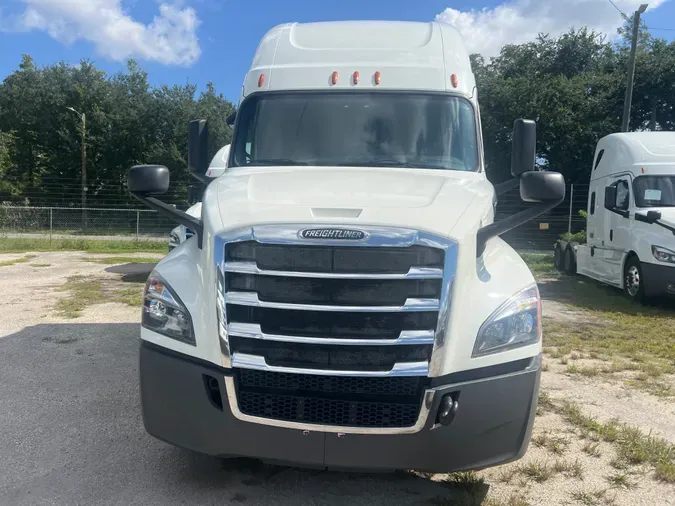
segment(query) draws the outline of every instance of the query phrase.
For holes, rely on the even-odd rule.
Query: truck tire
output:
[[[576,275],[577,269],[575,255],[572,246],[568,245],[564,252],[564,261],[563,259],[564,264],[563,269],[565,273],[572,276]]]
[[[563,249],[560,243],[558,242],[555,247],[554,252],[554,268],[560,272],[564,271],[564,258]]]
[[[627,259],[624,269],[624,293],[632,300],[640,303],[644,302],[644,279],[643,277],[639,258],[634,255]]]

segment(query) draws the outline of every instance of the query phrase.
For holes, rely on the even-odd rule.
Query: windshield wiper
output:
[[[253,160],[246,164],[246,166],[305,166],[310,165],[306,162],[304,162],[288,159],[279,158],[281,159],[259,159]]]

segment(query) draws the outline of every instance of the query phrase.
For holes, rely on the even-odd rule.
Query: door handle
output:
[[[613,229],[611,229],[610,232],[610,241],[613,241]]]

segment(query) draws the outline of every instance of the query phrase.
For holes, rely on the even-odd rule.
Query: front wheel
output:
[[[632,256],[627,261],[624,270],[624,292],[630,299],[641,303],[644,299],[644,280],[642,274],[641,266],[638,257]]]
[[[554,251],[554,266],[556,270],[560,271],[564,271],[563,256],[563,251],[562,247],[560,243],[556,243]]]
[[[576,261],[572,247],[568,246],[565,250],[564,255],[564,272],[569,275],[576,275]]]

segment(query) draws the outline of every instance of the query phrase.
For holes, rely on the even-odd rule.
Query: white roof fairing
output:
[[[641,175],[643,166],[646,174],[667,173],[675,173],[675,132],[653,132],[638,132],[616,133],[605,136],[598,141],[594,163],[600,150],[605,150],[598,166],[592,170],[591,181],[623,170],[631,170],[637,175]]]
[[[379,21],[341,21],[339,22],[297,23],[276,26],[265,35],[259,45],[244,83],[242,98],[255,91],[314,89],[384,89],[444,91],[457,92],[469,97],[474,95],[475,80],[471,70],[468,52],[457,29],[450,25],[438,23]],[[360,75],[359,83],[355,85],[351,77],[356,70]],[[451,83],[451,74],[458,76],[458,87],[454,88]],[[334,86],[330,80],[333,72],[338,72],[338,81]],[[380,84],[376,85],[374,75],[378,70],[381,74]],[[264,74],[262,86],[258,87],[260,74]]]

